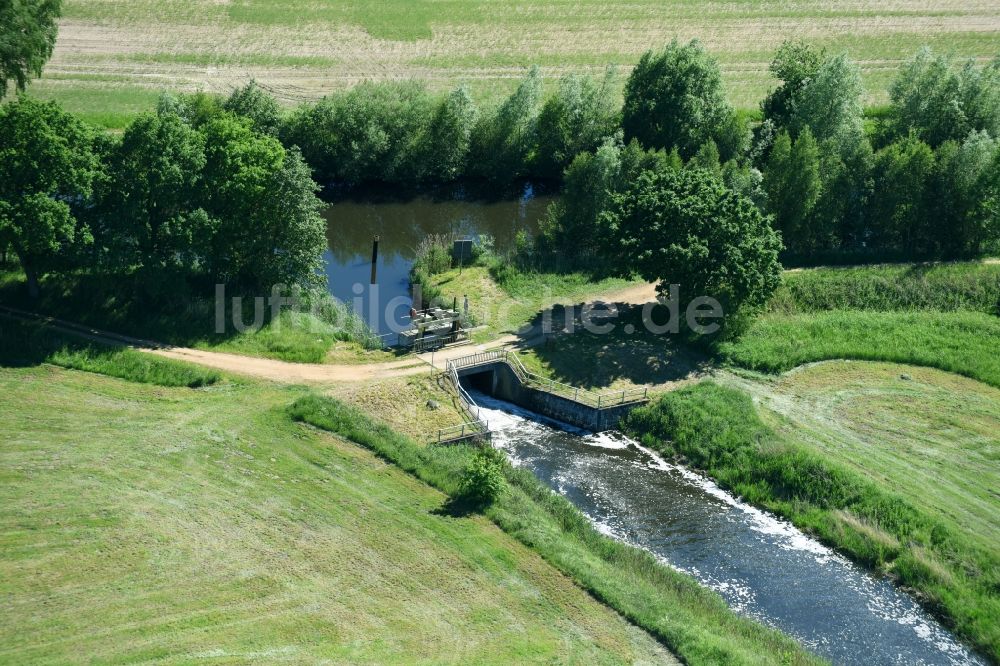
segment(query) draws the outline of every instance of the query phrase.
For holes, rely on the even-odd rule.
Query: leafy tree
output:
[[[145,269],[148,282],[155,282],[162,270],[194,271],[204,256],[211,233],[211,223],[200,207],[200,180],[205,163],[204,137],[174,112],[165,111],[161,113],[141,115],[130,124],[108,156],[108,180],[99,189],[98,200],[101,222],[95,226],[111,264],[120,267],[139,267]]]
[[[79,121],[52,102],[44,103],[25,97],[0,106],[0,246],[11,248],[17,256],[25,273],[30,297],[35,298],[39,295],[39,277],[59,251],[70,243],[90,241],[89,229],[78,226],[71,204],[89,197],[97,163],[91,148],[93,140],[92,133]]]
[[[612,263],[622,276],[637,272],[646,280],[659,282],[658,291],[665,292],[670,284],[679,284],[681,299],[709,296],[717,299],[723,307],[728,326],[764,304],[780,283],[781,266],[778,260],[782,240],[751,201],[728,190],[718,178],[705,170],[669,169],[643,172],[620,193],[613,194],[610,208],[602,216],[607,235],[606,250]]]
[[[863,88],[860,69],[843,54],[826,60],[821,64],[812,78],[801,87],[794,101],[788,128],[793,137],[798,135],[805,127],[809,127],[817,143],[835,142],[839,150],[851,150],[864,139],[863,126]]]
[[[282,118],[281,109],[275,97],[260,87],[255,81],[251,80],[248,84],[233,91],[222,106],[226,110],[239,116],[250,119],[255,130],[263,134],[277,136]]]
[[[567,166],[579,152],[595,150],[603,139],[613,134],[616,126],[618,113],[614,101],[614,70],[610,67],[600,84],[588,76],[570,75],[560,79],[558,92],[547,100],[539,113],[537,129],[538,144],[535,153],[535,172],[540,177],[558,181]]]
[[[460,87],[438,102],[423,139],[419,160],[425,165],[423,175],[426,179],[437,182],[447,182],[452,181],[464,175],[467,164],[471,133],[477,117],[476,105],[465,88]]]
[[[948,56],[934,54],[929,48],[923,48],[900,71],[890,88],[890,98],[892,102],[892,120],[897,136],[904,136],[912,130],[922,140],[935,147],[949,139],[961,141],[972,131],[981,130],[1000,138],[1000,59],[978,70],[971,61],[957,70]]]
[[[874,193],[871,199],[869,218],[871,222],[871,241],[877,247],[910,251],[925,255],[933,249],[933,236],[928,227],[929,197],[930,185],[935,169],[935,159],[932,149],[916,137],[912,135],[877,152],[874,161]]]
[[[319,214],[321,205],[315,195],[316,187],[298,151],[287,152],[275,138],[255,133],[246,121],[230,116],[218,118],[204,127],[206,159],[202,184],[205,210],[217,221],[210,259],[211,274],[215,278],[254,290],[268,289],[279,282],[289,285],[313,286],[317,279],[316,273],[325,243],[325,226]]]
[[[541,90],[540,74],[537,67],[532,67],[527,76],[518,87],[497,109],[495,113],[481,115],[473,130],[471,138],[469,172],[473,175],[494,183],[508,183],[526,175],[526,167],[531,160],[531,152],[535,142],[535,133],[537,122],[537,108]]]
[[[820,196],[821,188],[819,150],[810,130],[807,126],[793,143],[788,133],[783,131],[774,143],[762,184],[767,194],[769,211],[774,214],[776,226],[782,233],[784,243],[789,250],[799,253],[809,252],[824,244],[823,236],[832,236],[832,230],[820,229],[810,225],[812,211]]]
[[[706,169],[716,175],[721,175],[722,171],[719,152],[716,143],[712,140],[708,140],[702,145],[688,163],[688,168]]]
[[[986,203],[1000,182],[1000,175],[996,170],[996,162],[1000,154],[1000,141],[991,137],[984,131],[974,131],[961,143],[949,140],[943,143],[936,152],[936,164],[933,187],[930,194],[933,205],[931,233],[944,256],[978,254],[989,241],[997,238],[997,230]]]
[[[601,245],[605,240],[600,225],[600,217],[610,204],[612,194],[621,190],[643,171],[682,167],[683,163],[675,151],[669,156],[663,151],[647,151],[635,140],[623,146],[620,130],[615,136],[606,138],[595,152],[580,152],[566,171],[562,195],[550,207],[543,223],[540,238],[540,250],[556,257],[557,263],[565,266],[567,258],[571,267],[600,268],[594,264],[601,259]]]
[[[158,114],[175,114],[184,120],[188,124],[197,129],[202,127],[214,119],[226,113],[219,96],[200,91],[195,93],[175,95],[170,93],[164,93],[159,97],[156,110]]]
[[[52,55],[58,31],[57,21],[61,8],[61,0],[0,0],[0,100],[6,95],[11,80],[18,91],[24,91],[30,78],[40,76],[44,65]]]
[[[632,72],[625,86],[622,125],[627,138],[637,138],[645,147],[670,149],[676,146],[683,158],[688,159],[708,140],[715,140],[723,159],[734,157],[745,149],[748,138],[746,130],[727,101],[723,92],[721,74],[717,61],[706,52],[697,40],[681,46],[676,39],[666,49],[658,53],[646,52]]]
[[[790,121],[799,98],[804,88],[817,74],[820,67],[824,60],[824,52],[804,42],[796,40],[786,40],[779,48],[769,67],[770,72],[783,83],[771,92],[762,103],[761,107],[765,121],[769,120],[778,129],[786,127]]]

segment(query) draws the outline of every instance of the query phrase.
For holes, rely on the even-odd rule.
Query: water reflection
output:
[[[529,188],[520,199],[489,202],[454,200],[441,201],[420,197],[404,202],[373,203],[346,201],[333,204],[326,209],[328,251],[325,256],[330,291],[336,297],[353,305],[380,333],[388,330],[387,321],[402,322],[409,308],[408,274],[418,245],[425,236],[432,234],[454,234],[475,237],[485,234],[492,236],[499,252],[511,248],[519,230],[534,234],[553,197],[533,195]],[[369,286],[372,242],[375,235],[380,236],[377,288]],[[386,316],[384,310],[386,305],[397,297],[407,304]]]

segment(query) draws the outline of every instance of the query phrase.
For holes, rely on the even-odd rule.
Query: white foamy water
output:
[[[594,434],[563,424],[481,394],[473,394],[493,430],[493,445],[505,451],[514,465],[531,469],[542,481],[574,503],[602,534],[646,549],[664,563],[695,578],[720,594],[734,610],[785,631],[819,654],[838,664],[982,664],[907,595],[882,578],[874,577],[781,518],[757,508],[728,493],[710,479],[664,459],[655,452],[618,433]]]

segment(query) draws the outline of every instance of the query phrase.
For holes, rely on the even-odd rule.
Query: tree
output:
[[[506,184],[524,176],[531,158],[531,151],[534,145],[537,120],[537,108],[541,90],[541,78],[537,67],[533,67],[518,87],[497,109],[494,113],[481,115],[472,132],[469,169],[471,174],[497,184]]]
[[[987,242],[996,238],[988,208],[985,204],[1000,182],[1000,175],[996,171],[996,162],[1000,154],[1000,142],[984,131],[974,131],[961,143],[949,140],[937,148],[933,189],[930,194],[933,207],[930,232],[944,256],[977,255]]]
[[[970,131],[981,130],[1000,138],[1000,59],[978,70],[971,60],[957,70],[949,57],[935,54],[925,46],[900,71],[890,88],[892,122],[896,136],[904,136],[913,130],[919,138],[932,146],[937,146],[950,139],[960,141],[964,140]]]
[[[779,48],[769,67],[770,72],[783,83],[762,101],[761,107],[765,121],[769,120],[775,128],[781,129],[788,125],[798,100],[804,88],[816,75],[824,59],[824,52],[804,42],[796,40],[786,40]]]
[[[611,262],[622,276],[636,271],[646,280],[658,282],[658,292],[666,292],[670,284],[679,284],[681,298],[688,300],[703,296],[716,298],[723,307],[728,326],[763,305],[780,283],[781,267],[777,257],[782,245],[779,236],[751,201],[727,189],[717,177],[704,170],[668,169],[641,173],[623,192],[612,195],[610,208],[602,216],[607,235],[606,247]]]
[[[163,270],[192,271],[203,261],[212,231],[210,221],[200,208],[200,182],[206,160],[203,136],[173,112],[166,111],[156,114],[145,114],[136,118],[126,129],[117,145],[112,148],[108,160],[108,182],[100,188],[98,199],[100,214],[99,236],[104,242],[112,264],[124,268],[138,267],[145,270],[147,286],[155,286]]]
[[[464,174],[467,164],[471,133],[476,121],[477,111],[475,104],[465,87],[460,87],[438,102],[423,139],[419,160],[425,165],[424,178],[437,182],[447,182],[455,180]]]
[[[634,139],[627,145],[622,144],[623,137],[620,131],[615,136],[606,138],[596,151],[579,153],[565,172],[562,194],[549,208],[542,226],[539,242],[541,250],[555,256],[557,260],[568,258],[571,266],[593,270],[602,268],[597,265],[601,258],[601,244],[606,241],[600,226],[601,215],[609,206],[612,194],[620,191],[643,171],[669,168],[680,169],[684,163],[675,152],[668,156],[663,150],[647,151]]]
[[[658,53],[646,52],[632,72],[625,86],[622,125],[627,138],[637,138],[645,147],[670,149],[676,146],[682,157],[688,159],[709,139],[715,140],[723,160],[728,160],[745,150],[749,135],[725,97],[718,63],[694,40],[683,46],[675,39],[666,49]]]
[[[809,127],[817,143],[833,142],[839,152],[849,151],[864,139],[863,126],[863,88],[860,69],[842,53],[823,62],[809,81],[803,85],[794,101],[788,127],[790,134],[795,138],[805,127]]]
[[[276,284],[314,286],[318,278],[316,274],[325,244],[325,226],[319,212],[321,205],[314,193],[317,188],[298,150],[287,152],[275,138],[254,132],[247,121],[230,116],[216,119],[204,127],[206,161],[202,183],[204,207],[210,216],[218,221],[209,262],[212,277],[251,290],[269,289]]]
[[[52,55],[58,31],[57,21],[61,8],[61,0],[0,0],[0,100],[6,95],[11,80],[17,90],[24,91],[30,78],[40,76],[44,65]]]
[[[781,231],[786,248],[797,253],[807,253],[824,244],[824,237],[832,236],[832,230],[820,229],[810,225],[812,211],[819,198],[821,190],[819,149],[807,126],[793,143],[788,133],[783,131],[775,141],[764,176],[763,187],[767,194],[768,210],[774,214],[777,229]]]
[[[281,108],[274,96],[261,88],[253,79],[248,84],[242,87],[235,89],[223,104],[224,109],[239,116],[249,119],[257,132],[277,137],[282,118]]]
[[[539,177],[554,180],[560,179],[565,169],[578,153],[595,150],[602,140],[615,132],[618,112],[614,103],[614,70],[609,68],[600,84],[588,76],[570,75],[560,79],[558,91],[545,102],[539,114],[538,120],[534,170]]]
[[[933,235],[929,228],[929,188],[935,167],[934,154],[930,147],[912,135],[877,151],[874,161],[874,192],[871,198],[869,218],[871,222],[871,241],[876,247],[903,250],[920,254],[927,254],[933,250]]]
[[[86,227],[79,228],[71,204],[89,197],[97,162],[91,149],[93,134],[79,121],[52,102],[44,103],[25,97],[19,98],[0,107],[0,247],[10,247],[17,256],[25,273],[30,297],[35,298],[39,295],[39,276],[60,249],[73,242],[88,242],[90,235]]]

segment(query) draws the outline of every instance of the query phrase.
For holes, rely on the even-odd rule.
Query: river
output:
[[[603,533],[648,550],[669,565],[690,574],[721,595],[734,610],[794,636],[809,649],[837,664],[983,664],[908,595],[894,587],[887,579],[870,574],[779,518],[739,501],[706,478],[669,462],[619,433],[591,434],[544,418],[478,392],[473,394],[493,432],[494,445],[505,451],[514,465],[530,469],[540,480],[575,504]]]
[[[526,187],[520,198],[495,201],[466,200],[458,196],[440,199],[423,196],[402,201],[372,202],[341,201],[326,208],[328,249],[324,257],[330,293],[339,299],[352,305],[378,333],[388,332],[390,324],[404,325],[410,305],[409,274],[418,245],[423,238],[432,234],[451,234],[475,238],[484,235],[492,236],[498,252],[511,248],[519,231],[535,233],[553,196],[537,196],[530,187]],[[375,235],[380,237],[376,286],[370,284],[372,242]]]

